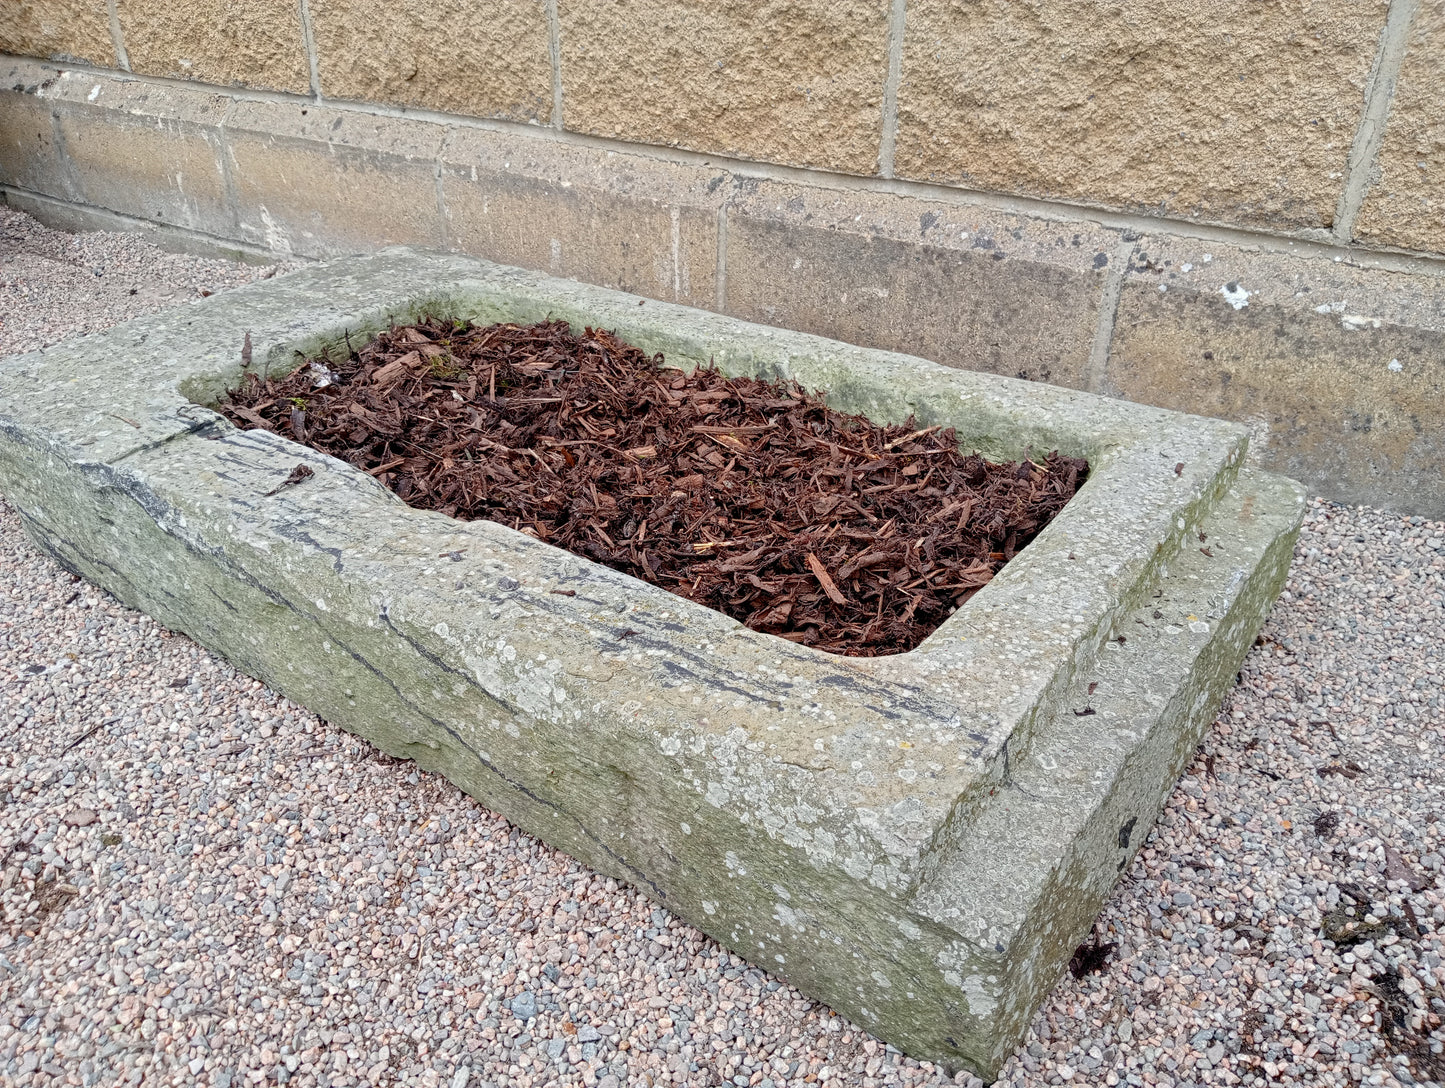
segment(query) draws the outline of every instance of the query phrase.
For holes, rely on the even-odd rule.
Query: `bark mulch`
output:
[[[574,336],[565,322],[487,326],[428,318],[415,326],[393,327],[342,359],[312,358],[286,378],[249,378],[220,409],[239,426],[265,428],[347,461],[380,480],[411,505],[466,519],[488,518],[733,616],[752,628],[838,654],[872,656],[911,650],[1023,548],[1069,500],[1088,474],[1087,462],[1054,453],[1040,459],[996,465],[959,449],[952,429],[907,424],[882,427],[832,409],[793,383],[727,377],[709,368],[686,374],[598,329]]]

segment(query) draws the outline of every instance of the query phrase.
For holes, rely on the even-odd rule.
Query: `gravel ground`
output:
[[[922,1085],[946,1082],[941,1071],[907,1059],[648,902],[523,834],[440,779],[378,753],[59,568],[30,545],[10,508],[0,508],[0,1084],[589,1085]],[[1318,502],[1311,507],[1287,588],[1212,731],[1098,922],[1102,940],[1118,945],[1097,973],[1061,980],[1001,1084],[1406,1084],[1444,1079],[1445,787],[1439,760],[1445,749],[1445,524]],[[171,257],[122,236],[56,237],[0,208],[8,277],[61,253],[106,252],[159,301],[255,275],[254,270]],[[71,331],[73,276],[68,272],[6,297],[5,335],[47,340]],[[135,296],[107,292],[86,299],[89,328],[132,315]]]
[[[72,235],[44,227],[29,216],[0,204],[0,357],[39,348],[64,338],[97,330],[134,317],[298,266],[293,259],[264,268],[167,252],[132,235],[98,232]]]

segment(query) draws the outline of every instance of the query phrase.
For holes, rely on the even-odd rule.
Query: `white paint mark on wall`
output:
[[[265,205],[257,205],[261,219],[266,248],[286,254],[293,252],[289,237],[285,231],[275,220],[271,215]]]
[[[1221,286],[1220,292],[1231,306],[1237,311],[1247,307],[1249,298],[1252,293],[1235,281]],[[1207,254],[1205,260],[1209,259]]]
[[[92,102],[96,101],[102,91],[102,87],[100,84],[96,84],[87,97],[87,101]]]

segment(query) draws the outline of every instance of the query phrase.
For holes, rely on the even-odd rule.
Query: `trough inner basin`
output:
[[[574,333],[560,320],[524,326],[431,317],[383,331],[337,360],[323,352],[287,374],[250,375],[218,407],[234,423],[287,436],[367,472],[413,506],[468,520],[485,518],[666,589],[790,641],[852,657],[910,651],[993,578],[1060,511],[1087,477],[1088,463],[1053,452],[999,465],[961,448],[948,426],[881,425],[838,411],[792,382],[725,376],[712,367],[683,372],[599,329]]]

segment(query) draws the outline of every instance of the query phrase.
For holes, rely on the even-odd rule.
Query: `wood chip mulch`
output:
[[[411,505],[466,519],[489,519],[670,590],[766,632],[837,654],[873,656],[910,651],[1022,549],[1072,497],[1087,475],[1087,462],[1054,452],[1040,459],[996,465],[959,449],[952,429],[905,424],[883,427],[832,409],[793,383],[729,378],[710,368],[683,374],[601,329],[574,335],[564,321],[486,327],[432,318],[382,333],[343,360],[311,359],[287,377],[263,379],[253,373],[219,410],[241,427],[262,427],[344,460],[377,478]]]

